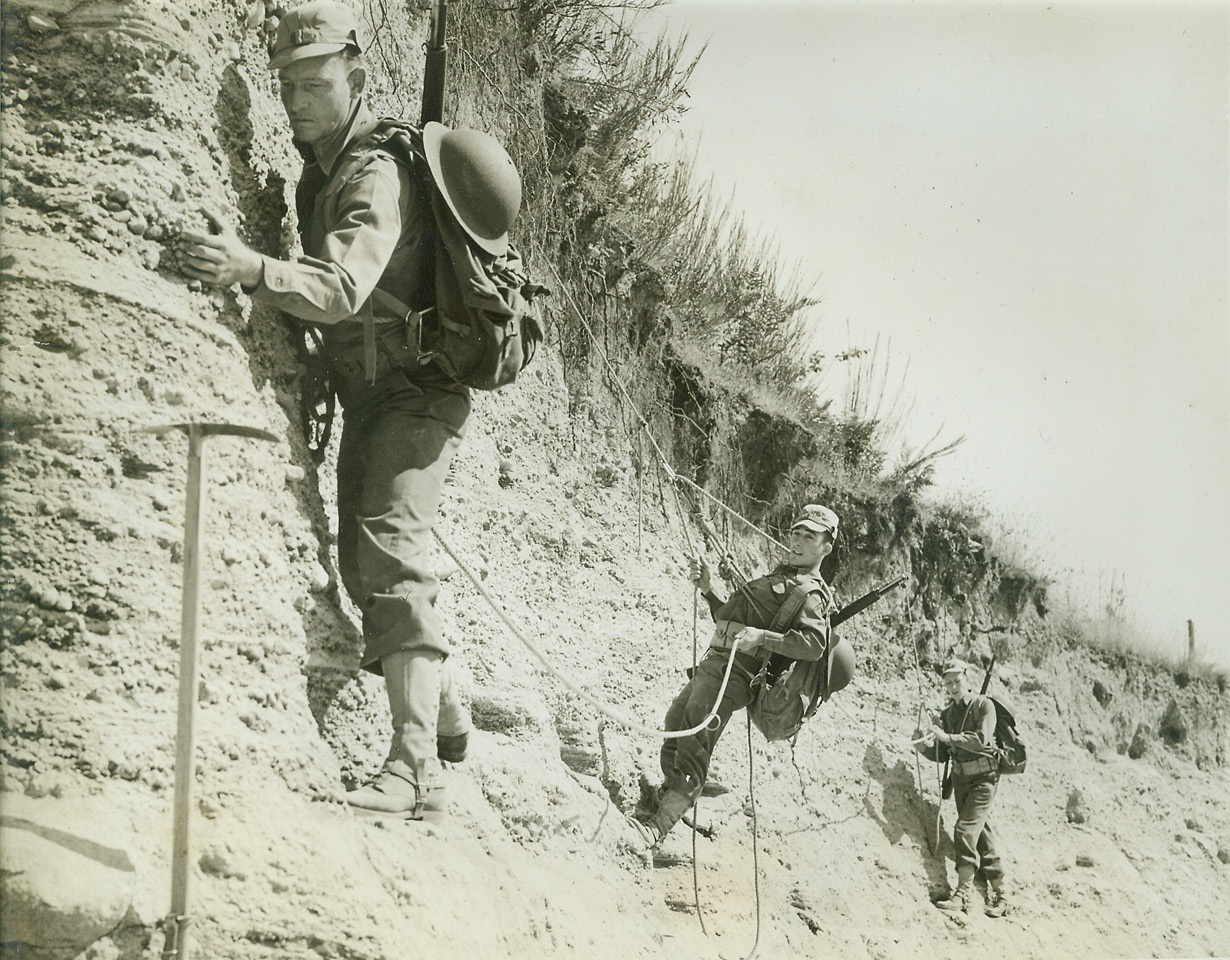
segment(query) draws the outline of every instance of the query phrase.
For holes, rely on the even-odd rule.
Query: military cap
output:
[[[355,16],[350,8],[331,0],[312,0],[288,11],[278,24],[268,69],[277,71],[299,60],[336,53],[349,48],[361,52]]]
[[[833,511],[822,505],[810,504],[803,507],[798,518],[791,524],[791,529],[803,528],[817,532],[828,532],[835,536],[838,528],[838,517]]]

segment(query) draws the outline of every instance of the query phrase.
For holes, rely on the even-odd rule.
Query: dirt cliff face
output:
[[[1186,758],[1202,769],[1224,768],[1230,755],[1230,743],[1224,680],[1194,677],[1182,671],[1172,674],[1127,655],[1091,656],[1087,650],[1058,654],[1048,665],[1053,676],[1056,708],[1067,721],[1073,741],[1084,745],[1094,755],[1110,750],[1136,760],[1161,751]]]
[[[1003,676],[1032,749],[1030,773],[1004,785],[997,806],[1020,900],[1020,920],[958,926],[926,901],[943,884],[945,845],[933,856],[936,785],[906,746],[922,706],[939,706],[933,675],[917,673],[910,643],[929,661],[951,647],[991,645],[966,616],[919,593],[940,571],[917,566],[913,592],[887,601],[846,632],[860,653],[860,677],[809,726],[796,748],[750,740],[738,720],[725,735],[712,777],[728,791],[702,803],[697,859],[707,936],[692,913],[691,838],[681,829],[653,871],[622,847],[619,807],[632,808],[642,777],[657,782],[657,739],[597,711],[539,665],[443,551],[441,607],[478,727],[471,760],[451,772],[452,816],[444,826],[384,827],[354,820],[337,797],[384,758],[387,712],[380,683],[359,674],[354,612],[338,593],[332,546],[332,458],[317,471],[298,433],[298,367],[284,321],[233,291],[201,291],[176,273],[175,235],[207,205],[232,218],[255,246],[277,256],[291,250],[288,191],[298,171],[264,65],[271,4],[38,3],[5,7],[3,69],[3,463],[2,590],[4,939],[31,957],[156,957],[167,916],[187,448],[182,434],[153,435],[144,428],[199,419],[271,429],[278,443],[215,437],[206,449],[208,490],[193,871],[198,956],[397,958],[418,947],[433,957],[712,957],[750,948],[759,909],[761,950],[772,956],[1110,956],[1228,952],[1225,691],[1094,656],[1061,642],[1035,610],[1028,629],[1000,642],[1010,657]],[[708,629],[681,571],[701,540],[651,453],[630,451],[616,401],[601,392],[582,408],[572,401],[557,353],[547,349],[517,386],[479,402],[447,493],[440,532],[511,619],[574,684],[641,726],[656,727]],[[376,107],[411,113],[425,12],[401,21],[375,6],[363,12],[375,45]],[[882,558],[852,554],[837,585],[849,593],[878,572]]]

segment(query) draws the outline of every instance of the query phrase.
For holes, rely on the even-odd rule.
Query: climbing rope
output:
[[[751,950],[744,959],[751,960],[756,956],[759,943],[761,923],[761,900],[759,884],[758,836],[754,789],[754,758],[751,733],[751,719],[747,715],[748,780],[752,822],[753,880],[756,915],[755,939]],[[771,612],[763,601],[756,597],[747,586],[749,578],[739,567],[728,544],[711,525],[706,525],[706,531],[711,539],[723,549],[724,559],[729,575],[725,578],[748,600],[749,604],[771,619]],[[703,934],[709,936],[704,920],[699,893],[697,843],[696,839],[698,802],[693,808],[692,839],[692,869],[694,898],[697,918]],[[706,493],[690,481],[684,481],[700,493]],[[677,509],[683,514],[678,505],[678,492],[675,496]],[[769,541],[776,544],[776,540],[764,534]],[[694,621],[696,615],[694,597]]]
[[[743,960],[752,960],[757,955],[761,930],[761,898],[759,882],[758,829],[754,787],[754,759],[750,715],[746,718],[747,726],[748,774],[748,789],[752,827],[753,876],[755,911],[755,934],[752,948]],[[702,932],[708,938],[709,933],[705,925],[699,895],[695,811],[698,805],[693,808],[694,815],[692,827],[692,868],[694,899],[698,919]]]
[[[466,576],[516,639],[520,641],[539,661],[548,672],[578,696],[596,708],[603,715],[627,728],[653,737],[680,738],[693,735],[711,727],[713,720],[720,721],[717,710],[726,690],[734,665],[734,659],[737,648],[732,647],[714,706],[698,725],[684,730],[670,731],[648,726],[623,715],[608,704],[589,693],[556,668],[541,649],[520,630],[496,599],[486,589],[479,578],[462,559],[439,530],[437,525],[433,530],[437,540],[446,553]]]
[[[747,730],[749,800],[751,809],[753,864],[755,903],[755,937],[751,951],[746,955],[745,960],[752,960],[758,951],[761,928],[761,901],[759,881],[758,840],[758,828],[754,788],[754,759],[752,747],[751,721],[749,714],[746,718]]]
[[[921,771],[920,754],[915,750],[916,776],[922,822],[930,853],[934,856],[939,846],[940,814],[942,807],[942,774],[940,778],[940,788],[937,795],[937,821],[933,839],[926,814]],[[913,650],[916,672],[916,679],[919,697],[916,728],[921,731],[925,697],[922,685],[922,670],[916,641],[911,640],[910,644]]]
[[[939,849],[942,826],[943,792],[943,785],[944,781],[943,770],[946,768],[936,765],[937,777],[937,803],[935,831],[934,837],[935,841],[935,847],[932,854]]]
[[[642,439],[644,431],[643,425],[637,432],[637,557],[641,558],[642,548],[643,516],[643,446]]]
[[[699,897],[699,888],[697,854],[697,822],[699,807],[699,798],[693,808],[693,821],[691,825],[692,873],[694,900],[697,918],[702,932],[707,938],[709,934],[705,924],[703,912]]]
[[[697,859],[697,823],[699,819],[699,794],[692,807],[691,838],[692,860],[692,876],[695,908],[698,921],[703,933],[708,936],[699,896],[699,885]],[[693,590],[692,619],[692,665],[694,671],[698,661],[698,653],[699,585]]]
[[[692,808],[691,827],[692,877],[694,901],[697,920],[703,935],[709,936],[699,895],[699,871],[697,838],[700,806],[698,797]],[[748,724],[749,776],[749,792],[752,796],[754,880],[757,915],[756,942],[747,960],[754,956],[759,939],[760,909],[758,851],[755,819],[754,794],[751,794],[753,777],[750,726],[750,718]],[[730,551],[726,549],[727,563],[731,568],[736,586],[747,598],[751,604],[767,614],[767,607],[754,596],[746,586],[747,579],[738,568]],[[690,556],[699,556],[691,539],[678,488],[672,484],[670,488],[681,530],[684,534]],[[698,661],[699,585],[693,591],[693,616],[692,620],[693,636],[692,661],[694,670]],[[708,532],[714,541],[728,548],[711,527]],[[724,688],[715,699],[715,709],[722,699]]]
[[[673,478],[678,482],[687,486],[717,506],[725,513],[759,534],[772,544],[781,549],[785,549],[785,545],[769,534],[750,520],[730,507],[688,478],[672,471]]]
[[[920,804],[920,814],[925,837],[930,851],[934,856],[935,850],[935,845],[932,841],[929,829],[928,819],[926,813],[922,782],[920,756],[918,752],[914,750],[914,756],[916,767],[916,777],[918,793]],[[922,708],[921,702],[919,705],[916,723],[916,729],[921,730]]]
[[[641,436],[646,437],[669,481],[690,555],[696,556],[679,499],[677,485],[684,485],[719,508],[727,517],[735,519],[780,549],[785,549],[784,545],[750,520],[692,481],[674,470],[640,410],[623,383],[582,311],[553,265],[547,264],[557,282],[607,369],[610,382],[615,384],[638,421],[638,457]],[[709,714],[696,727],[679,731],[657,730],[626,718],[586,692],[557,670],[532,641],[522,633],[451,547],[437,529],[436,536],[441,545],[517,639],[526,646],[551,674],[609,718],[630,729],[656,736],[679,738],[693,735],[708,727],[717,716],[717,707],[722,702],[733,667],[737,647],[732,647],[721,685]],[[754,944],[744,960],[752,960],[758,950],[761,925],[758,846],[754,790],[754,764],[750,715],[747,719],[747,739],[749,762],[749,796],[751,805],[753,832],[753,858],[756,922]],[[696,825],[698,804],[694,804],[692,820],[693,884],[698,918],[703,932],[708,936],[700,906],[696,856]],[[754,606],[764,608],[747,587],[747,580],[734,565],[733,554],[728,552],[727,561],[736,575],[737,587]],[[693,596],[693,667],[697,664],[698,645],[697,630],[699,590]],[[640,550],[641,520],[641,487],[638,473],[638,555]]]
[[[711,502],[729,516],[737,520],[779,548],[784,550],[784,545],[754,523],[686,477],[676,472],[670,464],[668,458],[650,429],[647,421],[621,379],[581,308],[552,264],[547,264],[561,291],[589,336],[591,344],[607,369],[610,382],[614,383],[626,401],[649,442],[669,480],[686,485]]]

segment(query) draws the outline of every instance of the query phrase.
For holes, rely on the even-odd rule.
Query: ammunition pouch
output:
[[[740,631],[744,629],[744,624],[734,621],[718,620],[716,624],[714,633],[710,643],[710,648],[717,650],[730,650],[735,644],[735,639]]]
[[[953,758],[953,771],[955,775],[965,778],[991,773],[998,772],[998,761],[996,757],[990,756],[980,756],[967,759]]]

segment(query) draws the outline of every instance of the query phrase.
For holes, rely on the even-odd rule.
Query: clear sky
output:
[[[678,0],[647,21],[709,46],[692,80],[681,136],[719,192],[730,195],[750,226],[778,239],[785,262],[798,261],[823,302],[814,319],[830,350],[887,342],[891,381],[903,375],[914,402],[909,439],[922,443],[938,429],[968,441],[938,467],[939,487],[977,493],[1058,569],[1078,570],[1091,597],[1122,581],[1133,618],[1184,650],[1188,617],[1207,656],[1230,665],[1230,224],[1227,104],[1230,93],[1230,3],[1219,2],[854,2],[747,0]]]

